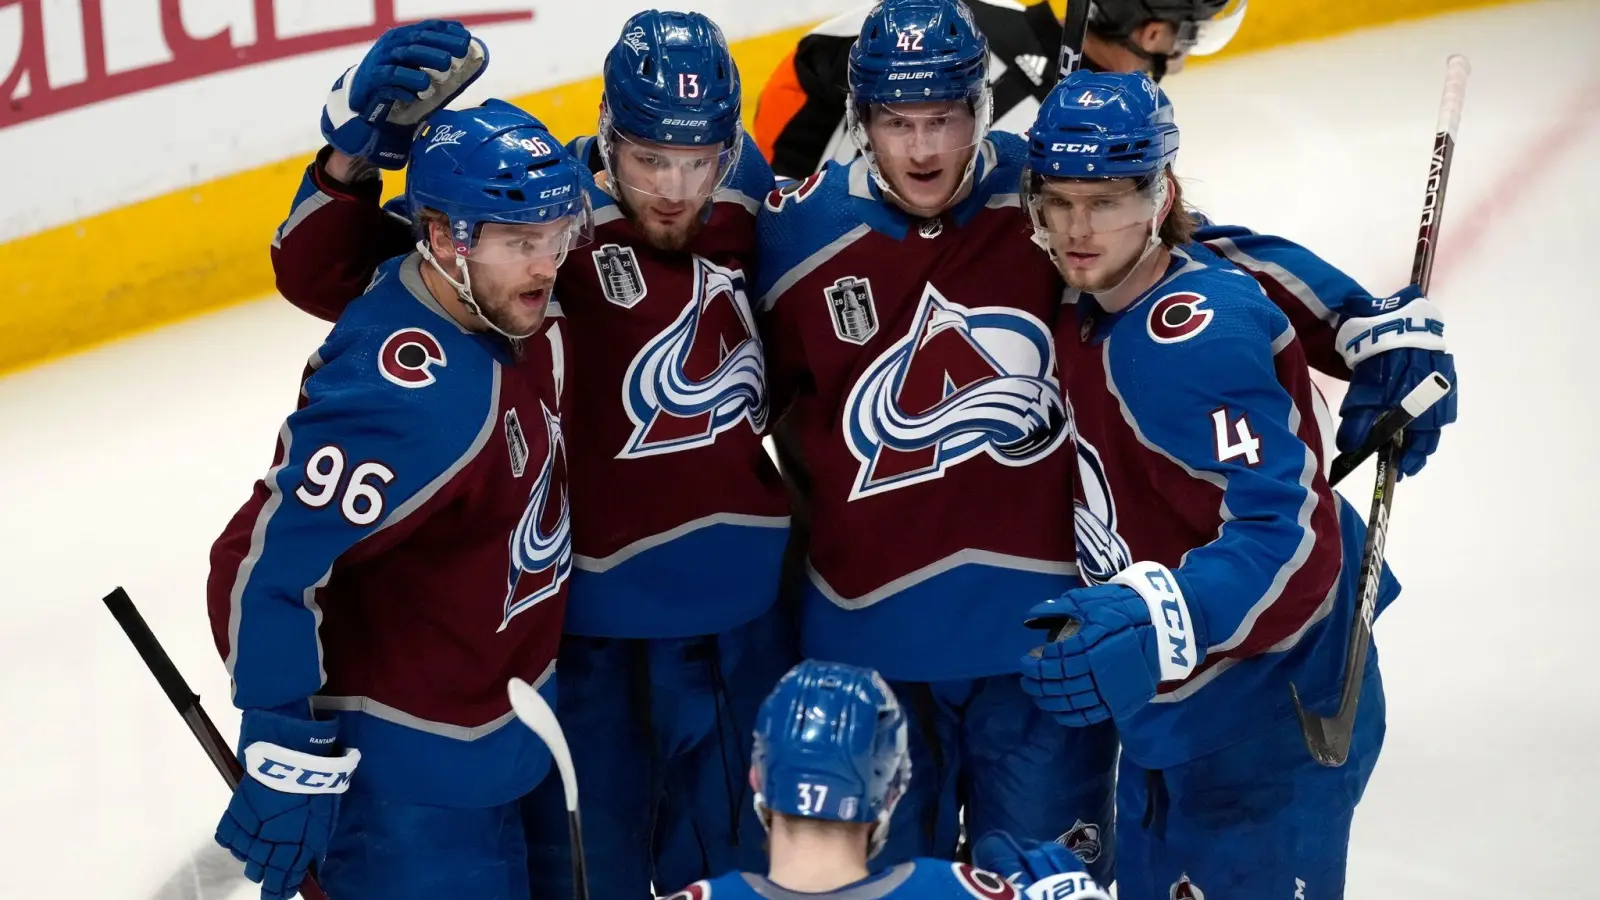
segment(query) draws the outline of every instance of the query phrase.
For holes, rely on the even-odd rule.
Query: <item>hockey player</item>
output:
[[[999,832],[986,836],[976,847],[979,863],[995,862],[994,871],[923,857],[869,875],[869,860],[885,845],[893,809],[913,776],[907,755],[907,720],[890,688],[870,669],[807,660],[787,673],[762,706],[755,730],[754,762],[748,775],[759,815],[770,832],[770,862],[764,875],[735,872],[691,885],[668,900],[797,900],[802,897],[825,900],[1017,900],[1022,897],[1110,900],[1083,870],[1081,862],[1056,843],[1026,844]],[[1011,874],[1010,881],[995,872]]]
[[[218,826],[216,839],[239,859],[265,899],[291,897],[311,863],[326,857],[321,880],[332,897],[434,898],[449,895],[527,900],[529,891],[518,804],[550,767],[545,745],[513,720],[504,685],[514,675],[554,691],[553,671],[572,561],[567,492],[565,323],[551,291],[562,258],[587,239],[591,224],[580,167],[541,125],[509,104],[493,101],[473,110],[435,114],[418,133],[407,191],[418,218],[416,252],[384,262],[364,295],[348,305],[309,363],[296,409],[281,428],[274,464],[213,546],[207,593],[212,630],[243,715],[239,749],[246,773]]]
[[[829,159],[847,163],[858,152],[844,125],[849,50],[874,3],[867,3],[846,11],[814,28],[780,64],[758,98],[754,134],[779,177],[798,179],[817,171]],[[1245,0],[1094,0],[1083,47],[1084,67],[1097,71],[1152,71],[1156,76],[1179,71],[1188,56],[1217,53],[1233,36],[1245,18]],[[1015,0],[973,0],[969,7],[992,52],[989,76],[994,94],[994,128],[1021,133],[1032,123],[1040,104],[1058,79],[1063,28],[1049,2],[1020,3]]]
[[[761,698],[794,659],[790,627],[775,606],[789,522],[786,490],[760,442],[770,413],[762,348],[746,292],[754,239],[754,212],[773,184],[769,168],[742,131],[740,77],[720,29],[703,15],[650,11],[629,19],[604,63],[604,95],[598,134],[573,141],[571,150],[599,182],[589,190],[597,227],[595,244],[570,258],[561,278],[575,405],[568,424],[573,504],[573,576],[560,667],[564,691],[558,711],[580,763],[586,848],[605,863],[590,873],[595,896],[622,900],[650,897],[651,884],[680,884],[760,859],[762,838],[743,787],[749,728]],[[356,153],[387,141],[361,135],[377,102],[417,84],[404,62],[441,72],[458,69],[477,56],[464,33],[444,23],[429,31],[390,31],[330,97],[328,141],[273,252],[280,288],[290,301],[320,316],[336,314],[399,242],[400,221],[379,209],[376,168],[386,157]],[[555,819],[533,823],[533,865],[552,894],[570,893],[567,833],[559,786],[552,780],[529,807]],[[369,174],[355,185],[337,184],[333,175],[365,168]],[[379,119],[379,132],[406,127]]]
[[[1030,610],[1034,624],[1078,623],[1077,631],[1022,657],[1024,687],[1051,715],[1072,728],[1115,723],[1122,741],[1118,791],[1119,896],[1129,900],[1208,895],[1248,900],[1289,895],[1320,900],[1341,897],[1350,820],[1379,753],[1384,731],[1384,700],[1376,653],[1369,657],[1350,760],[1343,768],[1323,768],[1306,751],[1288,691],[1292,681],[1310,708],[1326,713],[1336,700],[1354,606],[1365,525],[1324,480],[1308,365],[1290,322],[1253,281],[1202,248],[1186,249],[1193,224],[1179,204],[1173,174],[1179,135],[1150,78],[1078,72],[1053,91],[1032,130],[1024,197],[1039,239],[1073,290],[1056,332],[1079,457],[1088,462],[1076,493],[1079,571],[1088,582]],[[1379,609],[1399,590],[1385,571]]]
[[[911,754],[921,776],[896,815],[883,862],[956,854],[961,808],[971,835],[995,830],[1072,845],[1103,881],[1112,863],[1109,814],[1116,744],[1109,726],[1072,731],[1054,728],[1021,691],[1014,659],[1038,641],[1020,620],[1037,599],[1077,585],[1066,500],[1072,470],[1051,331],[1062,288],[1058,274],[1027,238],[1029,225],[1015,194],[1027,148],[1018,136],[987,132],[992,97],[985,74],[989,52],[965,5],[955,0],[888,0],[867,19],[851,57],[851,127],[865,155],[773,193],[760,214],[759,301],[766,320],[775,409],[788,410],[776,433],[782,459],[809,501],[809,553],[801,601],[802,656],[874,667],[893,683],[912,716]]]
[[[1295,325],[1314,368],[1350,385],[1343,400],[1336,441],[1340,451],[1358,448],[1380,414],[1397,405],[1407,392],[1434,371],[1458,381],[1442,337],[1422,325],[1443,322],[1437,307],[1412,293],[1376,298],[1343,272],[1292,241],[1236,226],[1214,224],[1201,217],[1194,238],[1257,279]],[[846,128],[844,103],[850,47],[872,5],[867,3],[817,27],[778,68],[759,99],[754,133],[780,177],[803,179],[831,159],[847,163],[858,151]],[[1083,47],[1083,67],[1092,71],[1149,72],[1158,82],[1164,73],[1179,72],[1186,57],[1218,53],[1245,21],[1246,0],[1093,0]],[[1012,0],[973,0],[974,19],[992,47],[991,75],[996,130],[1025,132],[1058,76],[1063,27],[1047,2],[1024,7]],[[1408,427],[1400,468],[1403,476],[1418,473],[1439,444],[1440,431],[1456,419],[1457,392],[1453,392]],[[1378,335],[1379,340],[1355,341],[1360,335]]]

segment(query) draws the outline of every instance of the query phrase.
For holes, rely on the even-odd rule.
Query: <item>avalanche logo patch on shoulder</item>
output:
[[[951,863],[957,880],[972,896],[985,900],[1013,900],[1019,896],[1016,888],[1002,877],[996,874],[961,863]]]
[[[1166,344],[1178,343],[1192,338],[1205,329],[1214,316],[1213,312],[1200,306],[1208,298],[1191,292],[1179,292],[1162,297],[1152,305],[1147,321],[1148,331],[1152,339],[1159,343]]]
[[[1047,456],[1062,444],[1067,434],[1067,413],[1055,372],[1055,351],[1050,329],[1030,314],[1010,307],[966,307],[948,300],[929,282],[908,332],[884,351],[857,380],[846,399],[842,427],[847,445],[860,464],[850,500],[940,478],[950,468],[981,454],[1007,467],[1025,467]]]
[[[446,356],[441,344],[431,333],[420,328],[410,327],[393,332],[385,341],[379,351],[378,360],[380,374],[391,383],[410,389],[420,388],[433,384],[436,380],[431,368],[436,365],[442,367],[446,365]]]
[[[1171,886],[1169,893],[1170,900],[1205,900],[1205,895],[1203,891],[1192,883],[1187,874],[1183,874],[1178,881]]]
[[[802,202],[812,194],[822,181],[826,170],[821,170],[799,181],[790,181],[769,192],[765,204],[769,211],[776,213],[782,212],[785,206],[791,199],[797,204]]]
[[[670,896],[665,900],[711,900],[712,892],[709,882],[705,881],[699,881]]]

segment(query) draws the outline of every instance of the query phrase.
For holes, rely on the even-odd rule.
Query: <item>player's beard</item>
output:
[[[636,228],[650,245],[658,249],[668,251],[681,251],[687,248],[703,228],[702,213],[689,208],[682,216],[681,220],[670,225],[647,215],[633,215],[631,219]]]
[[[1055,247],[1059,271],[1070,287],[1091,294],[1097,294],[1112,290],[1125,283],[1143,259],[1148,237],[1148,227],[1138,227],[1139,243],[1128,247],[1127,236],[1118,232],[1107,236],[1113,239],[1105,242],[1090,241],[1074,242],[1057,239]],[[1074,263],[1073,253],[1093,253],[1099,256],[1087,265]],[[1120,258],[1122,262],[1113,264],[1114,260]]]
[[[546,317],[555,279],[551,276],[532,275],[525,272],[512,275],[496,267],[480,266],[469,263],[472,267],[472,293],[483,315],[493,326],[506,334],[521,337],[530,336],[538,331]]]

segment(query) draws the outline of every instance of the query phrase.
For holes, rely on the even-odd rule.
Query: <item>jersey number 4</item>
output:
[[[1251,432],[1247,416],[1242,414],[1232,422],[1232,433],[1230,437],[1230,423],[1227,408],[1219,408],[1211,413],[1214,429],[1216,458],[1220,463],[1242,457],[1245,465],[1253,467],[1260,463],[1260,439]]]
[[[315,509],[327,506],[343,493],[338,508],[345,519],[357,527],[371,525],[383,516],[386,502],[381,489],[395,479],[395,473],[381,462],[367,461],[357,464],[345,480],[346,454],[337,445],[327,445],[317,450],[306,463],[303,482],[294,490],[294,495],[307,506]]]

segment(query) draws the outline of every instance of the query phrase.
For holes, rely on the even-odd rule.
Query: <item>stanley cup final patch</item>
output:
[[[864,345],[878,330],[878,322],[869,280],[846,275],[824,289],[836,334],[841,340],[858,345]]]
[[[519,478],[525,473],[529,455],[529,449],[516,410],[512,408],[507,410],[504,416],[504,427],[511,469],[514,477]]]
[[[648,289],[643,277],[633,248],[611,243],[603,245],[592,253],[600,286],[605,296],[610,302],[630,309],[646,296]]]

